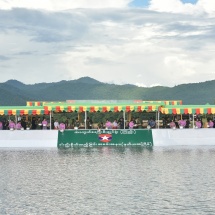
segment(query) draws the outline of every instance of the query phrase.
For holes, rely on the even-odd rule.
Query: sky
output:
[[[63,80],[72,80],[87,76],[106,83],[121,84],[133,84],[138,86],[149,87],[159,85],[172,87],[181,84],[202,82],[215,79],[215,1],[210,0],[104,0],[6,0],[0,0],[0,84],[10,79],[15,79],[27,84],[46,82],[57,82]]]

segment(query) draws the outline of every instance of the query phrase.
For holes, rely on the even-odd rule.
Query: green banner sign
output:
[[[69,148],[79,146],[89,147],[98,146],[153,146],[152,130],[146,130],[138,129],[134,130],[126,129],[120,130],[116,129],[110,130],[97,130],[91,129],[93,130],[66,130],[61,132],[60,130],[58,133],[58,148]]]

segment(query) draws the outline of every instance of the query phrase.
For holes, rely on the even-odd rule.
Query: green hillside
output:
[[[40,83],[32,85],[27,85],[20,82],[16,80],[10,80],[4,83],[0,83],[0,106],[9,105],[25,105],[27,100],[30,101],[38,101],[42,100],[51,101],[56,101],[72,99],[76,100],[79,99],[91,100],[94,99],[106,99],[119,100],[130,99],[153,100],[183,100],[183,104],[203,104],[207,103],[214,104],[215,98],[214,99],[215,91],[215,80],[198,83],[188,84],[184,84],[173,87],[164,87],[160,86],[148,88],[140,87],[133,85],[119,85],[103,83],[96,80],[88,77],[84,77],[76,80],[66,81],[62,81],[54,83]]]

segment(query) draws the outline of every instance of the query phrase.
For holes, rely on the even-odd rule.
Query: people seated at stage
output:
[[[18,122],[17,122],[16,126],[16,130],[21,130],[22,128],[21,121],[20,121]]]
[[[201,128],[202,126],[202,125],[201,121],[197,118],[195,124],[196,128]]]
[[[134,121],[132,120],[130,120],[129,125],[129,129],[133,129],[134,127]]]
[[[3,130],[3,123],[4,122],[0,121],[0,130]]]
[[[206,119],[202,125],[204,125],[201,127],[205,128],[209,128],[209,125],[207,120]]]
[[[112,129],[112,124],[107,118],[106,121],[105,125],[106,129]]]
[[[8,127],[10,130],[14,130],[16,127],[16,126],[13,120],[10,120],[9,123]]]
[[[112,124],[112,129],[118,129],[118,124],[116,118]]]
[[[150,118],[150,120],[145,119],[145,120],[141,118],[141,123],[139,124],[140,121],[139,117],[132,117],[130,121],[126,121],[124,128],[124,118],[120,117],[119,120],[115,119],[113,122],[107,119],[106,118],[106,122],[93,123],[89,116],[86,120],[86,129],[137,129],[139,128],[146,129],[148,125],[151,128],[156,128],[156,124],[157,124],[153,118]],[[45,114],[43,117],[44,119],[41,123],[40,116],[26,116],[24,115],[17,118],[11,115],[10,120],[6,120],[9,118],[0,118],[0,130],[7,130],[11,128],[18,130],[24,129],[28,129],[28,128],[33,130],[38,129],[49,129],[50,124],[49,121],[49,116],[46,121]],[[162,120],[159,120],[160,124],[160,128],[177,128],[177,121],[180,128],[214,128],[215,124],[211,115],[208,115],[209,118],[200,118],[204,116],[199,115],[195,115],[195,121],[187,115],[187,116],[183,115],[183,119],[178,121],[176,115],[172,115],[171,118],[163,117]],[[53,125],[52,129],[59,130],[60,127],[58,119],[65,124],[65,130],[66,129],[72,129],[76,126],[76,129],[85,129],[84,122],[80,123],[77,116],[76,120],[71,118],[68,122],[66,121],[70,118],[65,118],[61,116],[56,116],[57,120],[52,118],[51,122]],[[18,119],[18,123],[14,126],[10,126]],[[21,121],[21,126],[19,125]],[[67,122],[68,126],[66,126]]]
[[[63,131],[64,129],[65,131],[66,127],[64,123],[62,121],[59,125],[59,130]]]
[[[176,125],[173,119],[169,124],[169,127],[173,129],[177,128],[176,127]]]
[[[185,128],[186,124],[186,120],[182,119],[178,121],[179,127],[180,128]]]
[[[103,122],[99,122],[101,123],[98,123],[98,125],[97,129],[104,129],[105,127]]]
[[[141,127],[141,123],[139,117],[136,117],[134,120],[134,129],[142,128]]]
[[[76,119],[74,123],[74,129],[79,129],[80,125],[80,123],[78,119],[78,117],[76,117]]]
[[[151,118],[148,123],[148,124],[150,127],[151,128],[155,128],[156,127],[156,123],[155,120],[154,120]]]
[[[208,127],[211,128],[215,127],[214,126],[214,122],[210,119],[208,123]]]

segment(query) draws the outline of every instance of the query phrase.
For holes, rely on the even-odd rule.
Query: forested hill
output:
[[[26,101],[53,101],[76,100],[80,99],[87,100],[99,99],[114,100],[138,99],[143,100],[183,100],[183,104],[205,104],[207,103],[214,104],[215,98],[215,80],[200,83],[184,84],[173,87],[166,87],[160,86],[148,88],[140,87],[133,85],[119,85],[103,83],[89,77],[86,77],[75,80],[67,81],[62,81],[54,83],[40,83],[32,85],[24,84],[16,80],[10,80],[4,83],[0,83],[0,106],[21,105],[26,105]]]

